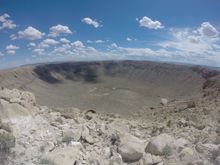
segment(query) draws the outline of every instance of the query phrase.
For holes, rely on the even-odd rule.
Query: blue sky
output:
[[[189,63],[216,66],[220,66],[220,0],[187,0],[183,1],[171,0],[141,0],[137,1],[131,0],[113,0],[109,1],[99,0],[68,0],[64,1],[58,0],[46,0],[42,1],[36,0],[0,0],[0,68],[12,67],[24,64],[52,61],[66,61],[126,59],[163,61]]]

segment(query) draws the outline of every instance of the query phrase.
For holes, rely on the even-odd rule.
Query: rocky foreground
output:
[[[129,164],[136,165],[199,165],[220,164],[220,120],[219,116],[220,112],[220,103],[218,97],[206,98],[182,102],[174,101],[170,102],[163,98],[161,105],[154,107],[148,107],[135,113],[129,118],[124,118],[118,115],[112,114],[98,114],[95,110],[81,111],[75,108],[61,109],[51,109],[47,107],[37,105],[33,94],[17,90],[0,89],[0,116],[1,120],[0,127],[0,164],[15,165],[34,165],[38,164],[51,165],[125,165]]]

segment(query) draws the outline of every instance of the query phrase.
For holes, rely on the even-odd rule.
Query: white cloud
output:
[[[9,18],[11,17],[6,13],[0,16],[0,22],[4,22]]]
[[[42,42],[38,44],[40,45],[37,46],[37,48],[41,49],[45,49],[50,47],[51,46]]]
[[[188,36],[189,41],[193,43],[199,43],[200,42],[200,38],[196,36]]]
[[[100,40],[94,40],[96,41],[87,40],[87,43],[96,43],[100,44],[105,42],[106,41]]]
[[[112,43],[111,46],[113,48],[118,48],[117,44],[116,43]]]
[[[85,47],[83,43],[80,41],[76,41],[70,44],[73,45],[71,46],[78,48],[84,48]]]
[[[127,57],[132,56],[150,56],[155,55],[155,53],[152,49],[148,48],[136,48],[122,47],[116,46],[118,45],[114,43],[110,46],[114,49],[110,50],[113,51],[115,53],[120,55],[121,56],[129,56]]]
[[[170,60],[174,59],[177,61],[192,63],[199,64],[204,64],[208,65],[218,63],[220,64],[220,57],[219,59],[220,51],[220,38],[218,38],[218,32],[216,28],[209,26],[212,24],[202,23],[200,28],[181,28],[177,29],[174,28],[170,30],[171,37],[169,40],[163,41],[156,43],[157,46],[162,47],[167,53],[165,54],[169,54],[172,58],[167,58]]]
[[[18,37],[14,34],[12,34],[8,37],[12,40],[16,40],[17,38]]]
[[[14,50],[7,50],[7,54],[12,55],[13,55],[17,52]]]
[[[103,25],[99,25],[101,24],[95,20],[92,19],[88,17],[85,18],[84,19],[83,17],[82,22],[87,24],[90,25],[94,26],[96,28],[100,27]]]
[[[24,31],[19,31],[18,34],[18,38],[20,38],[30,40],[34,40],[41,39],[45,34],[41,32],[35,28],[31,26],[27,27]]]
[[[38,44],[37,49],[45,49],[51,47],[49,46],[54,46],[58,44],[59,42],[53,39],[48,38],[39,43],[39,46]]]
[[[3,29],[13,29],[17,27],[17,26],[13,21],[9,19],[11,17],[9,15],[5,13],[5,15],[4,13],[1,17],[0,15],[0,21],[2,24],[0,26],[0,30]]]
[[[53,26],[49,29],[50,31],[49,36],[52,37],[57,37],[61,35],[61,34],[65,34],[63,35],[68,34],[72,34],[72,31],[68,28],[70,27],[66,26],[58,24],[59,25]]]
[[[65,38],[61,38],[60,41],[62,44],[67,44],[71,42],[69,40]]]
[[[89,60],[108,59],[110,58],[111,60],[111,56],[110,53],[107,53],[103,51],[100,51],[96,49],[93,47],[88,47],[84,45],[81,41],[76,41],[72,43],[62,44],[60,44],[55,47],[52,49],[46,49],[42,52],[41,50],[35,50],[36,53],[39,52],[45,55],[43,56],[35,56],[35,59],[41,59],[41,61],[45,61],[43,60],[50,61],[54,61],[73,60]]]
[[[102,40],[96,40],[95,43],[104,43],[104,41]]]
[[[15,54],[17,49],[19,49],[19,47],[11,44],[9,45],[7,45],[6,48],[7,54],[12,55],[14,55]]]
[[[42,43],[49,45],[55,45],[59,43],[59,42],[53,39],[48,39],[50,38],[43,40]]]
[[[11,44],[6,46],[6,50],[15,50],[19,49],[19,47]]]
[[[125,39],[130,42],[131,40],[132,42],[132,39],[128,37]]]
[[[12,22],[14,21],[10,20],[6,20],[8,21],[3,22],[1,28],[2,29],[13,29],[17,27],[17,25]]]
[[[204,40],[201,36],[194,35],[194,34],[192,31],[192,29],[171,29],[170,35],[171,33],[172,37],[170,40],[159,42],[159,46],[160,46],[166,49],[171,49],[169,48],[175,49],[181,51],[186,53],[184,54],[190,54],[188,53],[195,54],[202,54],[211,49],[212,49],[210,42],[208,40]]]
[[[28,44],[28,47],[35,47],[37,45],[35,43],[31,42]]]
[[[200,34],[206,37],[213,38],[213,37],[217,37],[219,34],[219,33],[215,27],[208,22],[203,22],[201,25],[201,26],[198,30]]]
[[[200,28],[194,29],[189,28],[181,29],[171,29],[170,31],[173,38],[167,41],[161,42],[158,44],[164,48],[173,48],[178,50],[183,51],[187,54],[189,53],[193,54],[201,54],[205,55],[207,52],[212,50],[215,49],[216,42],[220,41],[219,40],[219,38],[217,38],[217,34],[218,34],[217,30],[212,28],[207,23],[204,27],[204,23],[202,23]]]
[[[39,55],[45,54],[44,53],[45,50],[43,49],[37,48],[32,51],[36,53]]]
[[[151,29],[160,29],[165,27],[163,26],[162,26],[161,22],[157,21],[158,20],[153,21],[152,19],[146,16],[143,17],[143,18],[139,20],[137,19],[139,23],[139,24],[141,27],[145,27]]]
[[[120,50],[125,51],[123,52],[129,56],[150,56],[155,54],[153,50],[148,48],[120,48]]]

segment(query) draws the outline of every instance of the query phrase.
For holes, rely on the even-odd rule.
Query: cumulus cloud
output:
[[[206,37],[213,38],[213,37],[217,37],[219,34],[219,33],[215,27],[208,22],[203,22],[201,25],[201,26],[198,30],[200,34]]]
[[[11,17],[6,13],[0,16],[0,22],[4,22],[7,21],[8,17],[9,18]]]
[[[59,25],[53,26],[49,29],[50,31],[49,36],[52,37],[57,37],[61,35],[73,34],[72,33],[72,31],[68,28],[70,27],[66,26],[58,24]]]
[[[200,38],[196,36],[190,35],[192,36],[188,36],[189,41],[192,43],[200,43]]]
[[[59,44],[59,42],[53,39],[48,38],[46,39],[45,39],[39,43],[36,49],[41,49],[39,50],[49,48],[50,46],[54,46],[58,44]]]
[[[11,44],[9,45],[7,45],[6,48],[7,54],[12,55],[14,55],[15,54],[17,49],[19,49],[19,47]]]
[[[51,45],[55,45],[59,43],[59,42],[53,39],[48,39],[50,38],[46,39],[42,41],[44,44]]]
[[[76,41],[70,44],[72,45],[72,46],[76,48],[84,48],[85,47],[83,43],[80,41]]]
[[[37,48],[41,49],[45,49],[50,47],[50,45],[43,43],[45,42],[40,42],[37,47]]]
[[[30,40],[35,40],[40,39],[46,34],[39,31],[39,30],[31,26],[30,26],[28,27],[23,31],[19,31],[18,34],[18,38],[19,38]]]
[[[32,51],[36,53],[39,55],[45,54],[44,53],[45,50],[40,48],[37,48]]]
[[[38,50],[38,48],[41,52],[42,49],[50,48],[48,47],[54,46],[58,44],[59,44],[59,42],[53,39],[48,38],[46,39],[45,39],[41,42],[39,43],[36,49]]]
[[[12,22],[14,21],[10,20],[5,21],[7,22],[3,22],[1,27],[0,28],[3,29],[12,29],[16,28],[17,25]]]
[[[7,54],[12,55],[13,55],[17,52],[14,50],[7,50]]]
[[[199,35],[196,35],[194,34],[192,29],[171,29],[170,33],[172,38],[169,40],[159,42],[159,46],[163,47],[161,48],[169,49],[171,48],[176,50],[181,51],[187,55],[190,53],[193,55],[194,54],[203,54],[207,51],[212,49],[211,45],[211,41],[205,40]]]
[[[67,44],[71,42],[69,40],[65,38],[61,38],[60,41],[62,44]]]
[[[19,47],[11,44],[6,46],[6,50],[15,50],[19,49]]]
[[[195,29],[189,28],[171,29],[170,31],[173,38],[171,40],[163,42],[160,43],[161,46],[165,48],[173,48],[178,50],[183,51],[187,54],[186,52],[190,52],[196,54],[205,54],[209,51],[211,51],[216,48],[215,47],[217,41],[218,43],[219,39],[217,37],[219,33],[216,28],[209,23],[207,22],[203,22],[200,27]]]
[[[116,43],[112,43],[111,46],[113,48],[118,48],[117,44]]]
[[[132,42],[132,39],[128,37],[125,39],[130,42],[131,40]]]
[[[170,32],[171,36],[169,40],[162,41],[157,43],[156,45],[167,51],[168,53],[178,61],[193,63],[201,64],[205,64],[216,63],[217,59],[219,64],[220,62],[220,58],[218,58],[218,57],[220,53],[220,40],[218,37],[219,32],[218,32],[216,28],[209,23],[205,22],[206,23],[203,22],[200,27],[196,28],[174,28],[170,30]]]
[[[86,24],[91,25],[96,28],[101,27],[101,24],[95,20],[92,19],[88,17],[85,18],[84,19],[83,17],[82,22]]]
[[[161,22],[160,22],[156,20],[154,21],[150,18],[146,16],[143,17],[143,18],[139,20],[138,18],[137,21],[138,21],[140,26],[143,27],[145,27],[151,29],[160,29],[165,27],[163,26],[162,26]]]
[[[9,15],[5,13],[6,14],[1,15],[0,18],[1,25],[0,26],[0,30],[3,29],[13,29],[17,27],[17,26],[13,21],[9,19],[11,17]]]
[[[55,45],[57,46],[52,48],[54,49],[46,49],[40,50],[42,49],[38,48],[32,51],[37,54],[33,57],[36,60],[40,59],[42,61],[55,61],[74,60],[91,60],[108,59],[112,59],[111,53],[106,52],[102,50],[103,51],[96,49],[96,48],[84,45],[84,43],[83,42],[78,40],[79,41],[77,41],[70,43],[61,44]],[[41,54],[44,56],[36,56],[39,55]]]

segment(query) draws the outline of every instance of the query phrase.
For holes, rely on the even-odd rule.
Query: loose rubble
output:
[[[139,116],[131,116],[131,118],[123,118],[122,116],[111,114],[98,114],[95,110],[81,111],[75,108],[61,108],[53,109],[43,106],[37,106],[34,95],[28,92],[15,90],[2,89],[0,92],[0,115],[1,119],[0,126],[0,142],[1,164],[14,165],[20,165],[24,164],[31,165],[47,164],[64,165],[157,165],[216,165],[220,163],[219,116],[220,109],[219,102],[208,102],[205,100],[198,100],[196,104],[187,102],[182,104],[186,105],[184,110],[180,109],[177,103],[166,103],[167,106],[161,105],[157,107],[140,110]],[[208,112],[204,113],[204,107]],[[7,144],[4,149],[3,144]]]

